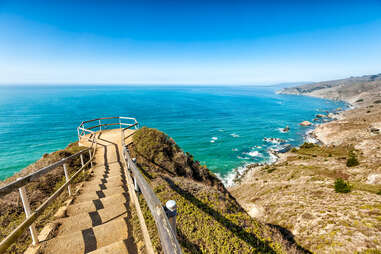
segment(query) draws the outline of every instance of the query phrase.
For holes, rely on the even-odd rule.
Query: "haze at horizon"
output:
[[[267,84],[271,83],[326,80],[381,72],[381,1],[321,1],[312,4],[308,1],[268,1],[264,3],[257,1],[192,1],[186,2],[162,1],[158,2],[150,1],[64,1],[60,2],[40,1],[1,1],[0,2],[0,84],[217,84]]]

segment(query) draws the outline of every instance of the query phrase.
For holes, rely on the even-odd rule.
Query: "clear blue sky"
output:
[[[179,1],[114,1],[108,0],[78,1],[34,1],[0,0],[0,84],[24,83],[51,84],[56,83],[79,84],[111,83],[116,84],[254,84],[301,81],[318,81],[381,72],[381,1],[316,1]]]

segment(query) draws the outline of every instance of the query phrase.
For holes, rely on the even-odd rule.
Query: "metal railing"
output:
[[[87,139],[91,142],[91,147],[83,150],[75,154],[49,165],[49,166],[42,168],[26,176],[19,178],[15,181],[8,184],[0,188],[0,197],[18,189],[19,191],[26,217],[27,218],[0,242],[0,253],[3,253],[11,244],[15,242],[28,227],[30,231],[33,245],[38,244],[38,238],[34,223],[35,221],[49,205],[53,201],[67,188],[69,195],[71,195],[70,183],[94,160],[97,145],[94,134]],[[28,198],[27,197],[25,185],[51,171],[63,165],[66,182],[34,211],[31,210]],[[81,159],[81,166],[70,178],[67,169],[67,162],[79,156]],[[90,157],[88,161],[84,163],[83,153],[89,152]],[[94,143],[95,147],[93,149]]]
[[[145,179],[129,154],[125,141],[125,130],[133,128],[138,129],[139,124],[135,118],[123,117],[106,117],[85,121],[84,120],[78,128],[78,136],[80,140],[87,134],[95,134],[94,129],[98,128],[99,131],[104,130],[104,127],[115,126],[119,125],[121,132],[121,142],[123,149],[123,154],[125,165],[126,181],[128,185],[129,193],[132,202],[135,206],[142,231],[147,253],[154,253],[151,240],[145,223],[143,214],[141,210],[137,196],[134,190],[139,190],[142,194],[152,215],[156,225],[161,243],[162,248],[165,254],[178,254],[182,253],[181,249],[176,236],[176,225],[175,221],[176,215],[176,205],[175,201],[171,200],[163,207],[160,201],[156,196],[149,183]],[[113,120],[118,118],[120,122],[101,123],[107,120]],[[89,126],[90,123],[94,124]]]
[[[84,121],[83,121],[77,129],[78,135],[78,139],[81,140],[81,138],[88,134],[93,134],[97,131],[92,130],[98,128],[98,132],[108,128],[112,128],[114,126],[119,126],[119,127],[122,131],[128,129],[133,127],[137,130],[139,128],[139,124],[135,118],[125,117],[117,116],[119,117],[108,117],[100,118]],[[116,123],[110,122],[106,120],[113,120],[118,118],[118,122]]]
[[[124,161],[126,165],[126,170],[127,182],[129,185],[129,194],[132,195],[132,201],[137,209],[138,215],[142,229],[147,252],[154,253],[152,245],[140,206],[134,189],[138,189],[142,194],[155,221],[162,247],[165,254],[178,254],[182,253],[181,249],[176,236],[176,225],[175,221],[176,215],[176,203],[172,200],[168,201],[165,208],[162,206],[160,201],[156,196],[148,182],[144,178],[130,156],[125,141],[124,131],[133,128],[138,129],[139,124],[135,118],[125,117],[106,117],[83,121],[77,129],[79,142],[85,139],[91,142],[91,147],[83,150],[77,153],[36,171],[9,184],[0,188],[0,196],[10,193],[18,188],[26,215],[26,219],[4,239],[0,242],[0,253],[2,253],[29,227],[34,245],[38,243],[37,234],[34,225],[35,220],[40,216],[46,207],[66,189],[71,196],[70,183],[90,164],[92,167],[92,162],[95,156],[97,146],[96,137],[96,127],[100,131],[118,125],[121,131],[121,135]],[[33,212],[31,211],[25,188],[26,184],[38,178],[56,168],[63,165],[66,182]],[[79,156],[81,157],[81,168],[74,173],[70,178],[67,171],[67,162]],[[84,164],[83,154],[88,151],[90,155],[90,159]],[[117,123],[106,123],[104,121],[118,119]]]

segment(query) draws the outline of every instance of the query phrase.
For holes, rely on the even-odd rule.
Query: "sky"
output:
[[[381,72],[381,0],[343,1],[310,0],[302,1],[229,1],[223,0],[217,1],[158,1],[120,1],[104,0],[80,1],[64,0],[37,1],[0,0],[0,84],[205,84],[230,84],[234,85],[251,84],[268,84],[286,82],[320,81]]]

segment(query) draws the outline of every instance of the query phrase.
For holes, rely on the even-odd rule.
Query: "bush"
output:
[[[307,142],[303,143],[300,147],[300,148],[307,149],[315,147],[316,145],[312,143],[308,143]]]
[[[298,152],[297,151],[297,150],[294,146],[290,151],[294,153]]]
[[[363,99],[359,99],[355,102],[363,102],[365,100]]]
[[[337,178],[339,179],[336,179],[334,187],[336,192],[339,193],[349,193],[351,190],[351,185],[347,182],[341,178]]]
[[[381,104],[381,100],[377,100],[373,102],[375,103],[373,104]]]
[[[351,152],[349,154],[349,158],[348,158],[346,163],[347,167],[353,167],[359,165],[359,162],[357,158],[355,153]]]
[[[381,195],[381,191],[380,189],[377,193],[377,195]]]

